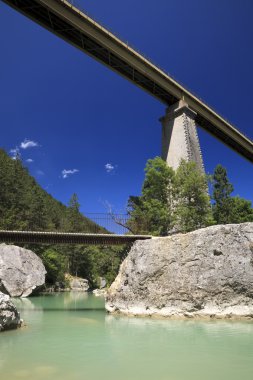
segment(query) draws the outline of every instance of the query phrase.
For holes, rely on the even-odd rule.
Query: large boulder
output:
[[[127,314],[172,317],[215,317],[219,318],[234,317],[246,317],[253,318],[253,223],[243,223],[245,224],[213,226],[184,234],[178,234],[173,236],[135,242],[129,254],[122,264],[118,275],[108,292],[106,299],[106,309],[110,312],[119,312]]]
[[[9,296],[0,292],[0,331],[17,328],[21,326],[21,321],[20,316],[16,308],[12,302],[11,301]]]
[[[33,292],[37,290],[44,285],[46,271],[41,259],[32,251],[16,246],[12,245],[0,244],[0,291],[9,295],[12,297],[24,297],[28,296]]]

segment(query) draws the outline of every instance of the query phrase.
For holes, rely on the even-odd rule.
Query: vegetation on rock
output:
[[[253,210],[251,206],[251,202],[239,197],[232,197],[231,195],[233,188],[227,177],[226,169],[219,165],[216,168],[214,174],[211,178],[213,189],[213,193],[210,198],[208,191],[208,181],[209,177],[201,173],[194,162],[181,161],[180,165],[176,171],[169,167],[159,156],[151,160],[148,160],[145,170],[145,177],[141,195],[139,196],[130,196],[128,204],[128,211],[130,218],[127,225],[132,232],[139,233],[148,233],[158,236],[164,236],[170,233],[179,231],[184,232],[190,231],[215,224],[239,223],[253,221]]]

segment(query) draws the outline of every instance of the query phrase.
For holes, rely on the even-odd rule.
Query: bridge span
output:
[[[150,94],[169,106],[173,105],[182,99],[196,115],[195,122],[198,125],[217,138],[241,155],[253,163],[253,141],[245,136],[238,130],[197,97],[173,79],[167,74],[135,50],[122,41],[80,10],[65,0],[1,0],[58,36],[107,66],[132,82],[146,91]]]
[[[137,240],[145,240],[153,238],[149,235],[122,235],[112,234],[78,233],[49,232],[33,231],[18,231],[0,230],[0,243],[27,243],[34,244],[65,244],[98,245],[112,245],[131,244]]]

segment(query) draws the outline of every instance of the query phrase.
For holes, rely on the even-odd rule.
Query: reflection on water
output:
[[[29,380],[68,380],[91,380],[143,380],[198,380],[206,379],[253,380],[253,323],[247,322],[209,321],[182,321],[112,316],[105,313],[103,299],[82,293],[76,292],[14,300],[27,324],[23,329],[1,333],[0,338],[0,380],[24,379]]]

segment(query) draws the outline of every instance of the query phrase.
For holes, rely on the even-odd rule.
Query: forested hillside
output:
[[[77,198],[75,194],[71,197],[69,207],[67,207],[55,199],[38,185],[35,179],[29,174],[27,168],[23,167],[21,159],[11,159],[4,150],[0,149],[0,229],[35,230],[44,230],[55,231],[53,230],[81,232],[94,229],[95,223],[90,220],[79,213],[79,207]]]
[[[0,229],[48,231],[83,232],[94,231],[101,232],[105,231],[102,227],[98,227],[95,223],[84,216],[79,211],[79,206],[76,194],[71,197],[68,207],[55,199],[43,189],[40,186],[23,165],[21,159],[11,159],[4,150],[0,149]],[[112,282],[117,273],[121,258],[124,255],[125,247],[110,247],[106,246],[100,247],[89,246],[57,245],[50,246],[46,245],[26,245],[39,255],[42,259],[46,267],[48,273],[47,278],[47,283],[54,283],[57,281],[64,281],[64,273],[68,272],[72,274],[87,278],[92,286],[95,287],[99,284],[99,277],[105,277],[108,283]]]

